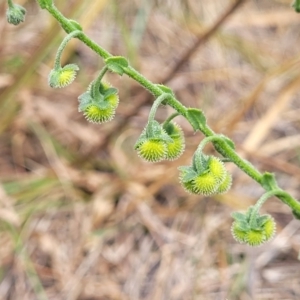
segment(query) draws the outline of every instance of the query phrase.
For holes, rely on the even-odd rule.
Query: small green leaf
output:
[[[275,175],[273,173],[265,172],[262,177],[262,179],[261,183],[262,187],[268,191],[276,189],[278,189],[278,186],[275,179]]]
[[[250,228],[249,224],[245,221],[237,221],[236,223],[236,227],[240,230],[246,232],[250,229]]]
[[[170,95],[175,96],[174,92],[170,88],[166,86],[161,84],[157,84],[156,86],[158,87],[165,93],[172,94]]]
[[[162,131],[160,137],[160,139],[167,143],[172,143],[173,141],[173,140],[166,132]]]
[[[79,105],[78,111],[81,112],[85,110],[91,103],[92,105],[93,100],[89,92],[86,92],[84,93],[78,97]]]
[[[115,56],[113,57],[107,58],[105,61],[107,66],[109,70],[122,76],[124,73],[124,68],[127,68],[129,65],[128,61],[123,57],[121,56]]]
[[[247,219],[247,218],[245,214],[238,212],[233,212],[231,215],[234,220],[239,221],[245,221],[246,223]]]
[[[186,183],[191,181],[192,180],[197,177],[197,173],[191,169],[188,172],[183,175],[181,179],[182,181],[182,182]]]
[[[193,172],[193,168],[190,166],[181,166],[177,168],[179,171],[184,172],[189,172],[191,169]]]
[[[69,22],[74,28],[76,30],[82,31],[83,29],[81,25],[76,21],[71,19],[68,20]]]
[[[229,138],[227,136],[220,134],[222,135],[220,135],[227,144],[227,145],[233,149],[234,151],[235,149],[235,145],[233,141]]]
[[[198,109],[190,108],[188,108],[186,113],[186,117],[192,126],[195,131],[199,130],[204,126],[206,125],[206,118],[202,111]]]
[[[260,226],[260,227],[264,225],[266,222],[270,220],[270,216],[268,215],[264,215],[260,216],[257,220],[258,226]]]
[[[100,108],[102,110],[108,109],[110,107],[110,103],[107,101],[101,100],[103,101],[100,101],[96,103],[95,104],[95,100],[93,104]]]
[[[162,132],[162,128],[160,124],[155,120],[150,121],[147,125],[148,131],[147,129],[147,134],[148,134],[152,133],[150,134],[152,135],[147,137],[152,138],[160,137]]]

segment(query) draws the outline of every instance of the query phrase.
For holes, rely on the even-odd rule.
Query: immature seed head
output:
[[[254,211],[250,208],[245,214],[239,213],[233,213],[233,217],[235,220],[232,225],[231,230],[233,236],[238,242],[247,244],[251,246],[259,246],[268,241],[272,239],[275,233],[276,229],[276,224],[273,218],[269,215],[265,215],[261,216]],[[253,213],[255,213],[255,219],[253,219]]]
[[[216,194],[223,194],[227,192],[230,188],[232,183],[232,178],[231,174],[227,171],[226,170],[226,175],[224,180],[220,184],[217,190],[216,189]]]
[[[218,187],[219,183],[211,172],[208,172],[197,176],[193,181],[193,189],[196,194],[199,194],[207,196],[211,195],[215,193]]]
[[[115,109],[109,106],[105,107],[107,108],[102,108],[95,104],[92,104],[88,106],[83,110],[83,113],[86,119],[90,122],[99,124],[102,123],[107,122],[113,119],[115,115]]]
[[[23,7],[17,4],[13,4],[12,8],[10,5],[6,12],[6,15],[8,23],[15,25],[17,25],[24,21],[25,19],[26,9]]]
[[[149,162],[158,162],[164,160],[166,155],[167,149],[166,144],[164,141],[157,139],[147,139],[138,145],[137,150],[140,157]]]
[[[56,69],[51,70],[51,71],[48,78],[48,82],[51,88],[62,88],[72,83],[76,77],[77,72],[79,69],[78,65],[72,64],[68,64],[62,68]]]

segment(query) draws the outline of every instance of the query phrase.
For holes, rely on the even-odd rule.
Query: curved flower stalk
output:
[[[102,81],[103,77],[108,70],[106,66],[101,70],[96,80],[92,82],[87,91],[78,97],[79,103],[78,111],[83,113],[86,119],[91,122],[100,124],[101,123],[107,122],[113,119],[115,115],[116,109],[119,103],[119,99],[117,93],[117,89],[113,88],[108,84]]]
[[[48,80],[50,87],[55,88],[61,88],[65,87],[73,82],[76,77],[77,72],[79,69],[78,65],[73,64],[69,64],[62,67],[60,62],[61,60],[62,53],[68,42],[73,38],[80,35],[82,32],[79,30],[75,30],[64,38],[58,50],[56,55],[54,69],[52,69],[49,75]]]
[[[231,176],[226,170],[223,162],[219,158],[212,156],[206,156],[200,152],[200,154],[196,152],[193,158],[193,162],[191,166],[183,166],[178,168],[180,171],[180,179],[181,183],[185,190],[189,192],[189,193],[203,195],[207,196],[224,193],[229,190],[232,181]]]
[[[281,190],[274,190],[264,194],[257,202],[254,206],[249,207],[245,213],[234,212],[232,215],[233,219],[235,220],[232,225],[231,230],[233,236],[238,242],[247,244],[251,246],[259,246],[266,242],[271,240],[274,236],[276,231],[276,224],[273,218],[269,214],[264,215],[260,215],[259,211],[264,202],[268,200],[272,196],[282,192]]]

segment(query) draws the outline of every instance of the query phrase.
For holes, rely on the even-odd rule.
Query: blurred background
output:
[[[188,195],[179,184],[177,167],[188,164],[203,135],[194,132],[183,118],[175,119],[183,127],[186,138],[186,151],[177,161],[152,164],[143,162],[132,149],[146,122],[153,98],[128,77],[108,74],[105,79],[119,90],[120,102],[115,119],[110,123],[98,125],[88,123],[77,109],[77,97],[84,92],[103,64],[102,60],[82,43],[73,40],[64,51],[63,63],[77,63],[81,69],[74,83],[66,88],[55,90],[48,87],[47,78],[53,64],[56,50],[65,34],[47,12],[40,10],[34,0],[18,0],[27,10],[26,22],[17,27],[7,24],[5,19],[6,1],[0,2],[0,293],[0,300],[139,300],[171,300],[300,299],[300,263],[298,259],[300,244],[300,222],[293,219],[289,208],[276,199],[270,200],[262,209],[274,217],[278,224],[275,240],[255,249],[238,243],[231,236],[231,212],[244,210],[262,195],[264,189],[232,164],[227,165],[233,176],[233,187],[226,195],[211,197]],[[300,46],[300,15],[295,13],[289,0],[248,0],[233,8],[231,0],[133,0],[129,1],[87,0],[55,1],[65,15],[78,21],[91,38],[113,54],[126,56],[133,66],[152,81],[169,85],[185,106],[203,108],[210,126],[217,132],[225,134],[235,141],[239,153],[250,160],[260,170],[275,173],[281,187],[299,199],[300,161]],[[161,107],[156,117],[161,122],[172,112],[171,108]],[[207,146],[206,151],[213,153],[213,149]]]

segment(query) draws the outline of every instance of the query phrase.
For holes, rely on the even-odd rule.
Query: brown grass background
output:
[[[185,120],[178,118],[186,137],[186,151],[178,161],[155,164],[143,163],[132,148],[145,123],[153,100],[131,78],[108,74],[105,79],[119,89],[121,103],[112,122],[101,125],[88,124],[77,110],[77,98],[86,88],[103,64],[102,60],[83,44],[72,40],[64,53],[63,63],[77,63],[81,69],[75,82],[64,89],[54,90],[47,86],[47,77],[52,67],[56,49],[65,34],[47,12],[40,10],[33,0],[19,0],[27,9],[26,22],[17,27],[7,24],[5,18],[6,2],[0,2],[0,294],[0,300],[119,300],[190,300],[235,300],[300,299],[300,263],[298,259],[300,244],[300,222],[293,219],[289,208],[275,199],[270,200],[262,209],[274,216],[278,225],[275,240],[255,249],[236,243],[230,234],[231,212],[245,209],[257,200],[263,192],[262,188],[233,165],[227,164],[234,180],[232,189],[225,195],[209,198],[186,194],[178,182],[178,166],[188,164],[203,134],[194,132]],[[235,141],[239,153],[250,160],[260,170],[276,173],[280,186],[299,199],[300,159],[300,53],[300,16],[292,10],[290,0],[249,0],[243,2],[196,50],[168,80],[168,84],[186,106],[203,108],[212,129],[227,135]],[[65,15],[79,21],[94,40],[113,54],[126,56],[134,67],[154,82],[161,83],[187,52],[218,20],[234,2],[227,0],[115,0],[55,1]],[[160,108],[157,118],[160,122],[173,111],[169,108]],[[207,153],[214,151],[207,147]]]

